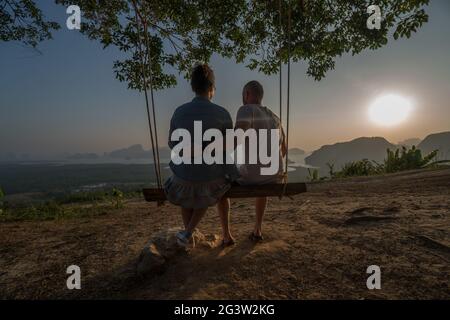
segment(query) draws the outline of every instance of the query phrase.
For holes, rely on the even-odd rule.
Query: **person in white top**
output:
[[[239,165],[239,172],[241,176],[237,182],[243,185],[257,185],[273,183],[282,183],[284,175],[283,166],[283,159],[286,154],[287,148],[285,140],[285,136],[280,119],[271,110],[261,105],[264,94],[263,86],[258,81],[250,81],[243,87],[243,104],[238,111],[234,129],[240,129],[244,130],[253,129],[257,131],[261,129],[266,129],[269,135],[272,129],[278,129],[279,137],[278,150],[271,150],[270,141],[270,137],[267,139],[268,143],[268,153],[277,152],[279,155],[279,167],[273,175],[261,175],[261,168],[270,166],[261,164],[258,158],[258,163],[254,164],[249,164],[248,159],[248,152],[245,152],[246,158],[245,164]],[[256,219],[254,229],[250,236],[251,240],[258,241],[263,240],[262,233],[262,222],[267,202],[267,197],[258,197],[255,202]],[[244,147],[248,151],[249,149],[248,140]],[[259,140],[259,133],[256,138]],[[258,146],[261,146],[258,140]]]

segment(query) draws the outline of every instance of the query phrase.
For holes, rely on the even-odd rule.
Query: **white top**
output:
[[[241,129],[246,130],[252,128],[257,131],[258,146],[260,146],[259,142],[260,136],[259,129],[267,129],[267,145],[268,157],[271,153],[271,129],[280,129],[279,133],[278,150],[273,150],[278,153],[278,168],[276,168],[276,173],[271,175],[261,175],[261,168],[272,166],[269,164],[265,165],[260,163],[260,159],[258,155],[258,159],[257,164],[249,164],[249,145],[247,141],[245,144],[245,156],[246,154],[245,164],[238,166],[241,177],[238,181],[241,184],[262,184],[280,182],[283,175],[283,167],[282,146],[285,142],[285,135],[279,117],[266,107],[254,104],[241,106],[237,114],[235,129]]]

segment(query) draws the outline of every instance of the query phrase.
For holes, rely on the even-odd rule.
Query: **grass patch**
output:
[[[132,199],[142,197],[142,194],[140,190],[126,191],[122,191],[117,188],[114,188],[110,191],[101,190],[95,191],[88,191],[77,192],[73,193],[61,194],[53,198],[59,204],[87,203],[100,202],[111,201],[118,198],[125,199]]]
[[[40,221],[92,217],[99,216],[114,212],[125,207],[125,199],[132,199],[141,197],[140,191],[132,191],[124,192],[114,187],[111,191],[80,192],[60,195],[51,200],[44,203],[32,204],[24,204],[12,206],[7,203],[2,203],[0,198],[0,222],[25,221]]]
[[[94,203],[86,205],[82,205],[78,204],[74,205],[63,205],[53,201],[51,201],[41,205],[34,205],[22,207],[4,208],[0,213],[0,222],[27,221],[42,221],[66,219],[77,218],[83,218],[99,216],[117,211],[116,206],[111,203]]]

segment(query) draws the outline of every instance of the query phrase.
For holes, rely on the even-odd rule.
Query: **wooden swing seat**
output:
[[[305,183],[290,183],[286,184],[276,184],[254,185],[242,186],[237,184],[233,184],[230,190],[225,195],[225,197],[232,198],[242,198],[269,197],[291,196],[306,192],[307,188]],[[166,200],[165,192],[161,189],[155,188],[144,188],[143,192],[146,202],[161,202]]]

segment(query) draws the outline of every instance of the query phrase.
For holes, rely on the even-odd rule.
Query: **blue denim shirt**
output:
[[[232,119],[228,111],[224,108],[211,102],[207,98],[201,97],[195,97],[192,101],[182,105],[176,109],[171,119],[169,137],[169,146],[171,149],[180,142],[171,140],[172,132],[177,129],[185,129],[190,132],[192,143],[194,138],[194,121],[202,121],[202,134],[208,129],[216,129],[220,130],[225,138],[226,129],[233,129],[233,124]],[[186,181],[199,182],[206,182],[224,178],[231,181],[235,180],[239,175],[235,165],[219,164],[206,164],[202,162],[202,164],[174,164],[171,160],[170,167],[174,175]],[[203,148],[211,142],[203,142]]]

